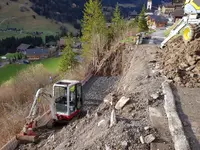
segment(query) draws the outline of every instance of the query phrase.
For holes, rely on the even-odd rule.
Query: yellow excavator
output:
[[[170,33],[168,37],[161,43],[161,48],[165,47],[167,42],[172,38],[178,34],[181,30],[183,31],[182,36],[184,41],[187,42],[194,40],[196,38],[200,37],[200,0],[186,0],[184,6],[184,15],[183,17],[177,24]]]

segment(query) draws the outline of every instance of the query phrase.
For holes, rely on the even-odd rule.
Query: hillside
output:
[[[69,24],[62,24],[50,19],[48,19],[42,16],[40,16],[31,9],[32,4],[30,1],[26,0],[19,0],[15,1],[5,0],[1,0],[0,5],[0,39],[12,36],[21,37],[23,37],[29,35],[38,35],[42,36],[49,35],[55,35],[59,33],[61,25],[62,25],[66,26],[68,30],[75,32],[74,27]]]
[[[70,32],[76,33],[80,30],[83,9],[85,4],[86,0],[53,0],[49,1],[45,0],[1,0],[0,5],[0,39],[13,36],[18,37],[23,37],[28,35],[35,36],[55,35],[59,33],[62,25]],[[112,17],[112,13],[116,4],[119,3],[120,8],[122,13],[124,17],[128,17],[131,12],[135,10],[139,13],[143,5],[147,3],[147,0],[136,1],[128,0],[121,1],[119,0],[103,0],[102,3],[104,12],[108,21]],[[161,0],[156,0],[152,2],[155,9],[161,2],[162,4]],[[170,0],[165,0],[166,2]]]

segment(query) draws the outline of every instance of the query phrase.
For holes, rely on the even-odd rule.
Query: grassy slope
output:
[[[0,3],[0,4],[2,8],[0,10],[0,28],[12,27],[15,28],[22,29],[22,28],[26,31],[30,32],[35,31],[39,31],[44,32],[44,35],[55,35],[59,30],[60,25],[58,24],[54,21],[38,15],[30,8],[32,4],[27,0],[18,0],[18,2],[13,2],[9,0],[1,0]],[[26,34],[21,34],[11,31],[7,31],[9,32],[1,32],[0,35],[0,39],[12,36],[21,37],[26,36]],[[20,7],[23,6],[24,6],[29,9],[29,11],[23,12],[20,11]],[[69,24],[65,24],[66,27],[71,31],[75,31],[75,29]],[[36,19],[33,19],[33,15],[37,16],[36,17]],[[6,5],[6,2],[9,2],[9,5]],[[26,1],[26,5],[25,3]]]
[[[0,84],[2,84],[2,83],[11,79],[15,77],[19,71],[23,70],[30,66],[31,65],[19,64],[13,64],[5,66],[2,68],[0,68]],[[43,64],[46,69],[51,73],[57,73],[58,71],[58,66],[60,59],[61,58],[50,58],[48,59],[47,59],[39,61],[34,62],[33,65],[39,64],[39,63]]]

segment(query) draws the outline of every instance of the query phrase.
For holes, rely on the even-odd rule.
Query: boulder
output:
[[[110,127],[111,127],[117,123],[116,116],[114,108],[111,113],[110,123]]]
[[[131,99],[124,96],[122,96],[115,106],[115,109],[119,110],[119,109],[123,108],[126,103]]]
[[[152,134],[145,136],[144,140],[146,144],[147,142],[147,144],[151,143],[156,139],[154,135]]]

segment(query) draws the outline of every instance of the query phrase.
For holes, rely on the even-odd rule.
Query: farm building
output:
[[[167,4],[163,5],[161,9],[163,15],[164,14],[170,14],[174,12],[175,8],[175,6],[171,4]]]
[[[184,15],[184,10],[180,8],[177,8],[172,15],[174,19],[174,23],[175,22],[180,19],[182,19],[182,18]]]
[[[165,27],[167,25],[168,21],[168,19],[163,16],[155,15],[149,15],[147,18],[147,23],[149,28],[154,29],[158,28],[159,27]]]
[[[23,44],[20,44],[17,48],[17,52],[22,52],[20,53],[26,54],[26,50],[29,48],[32,48],[31,45],[22,43]]]
[[[32,61],[33,60],[38,60],[46,58],[48,58],[49,54],[49,51],[48,50],[43,48],[40,48],[36,47],[38,48],[27,49],[26,51],[26,55],[28,59],[28,60]]]

